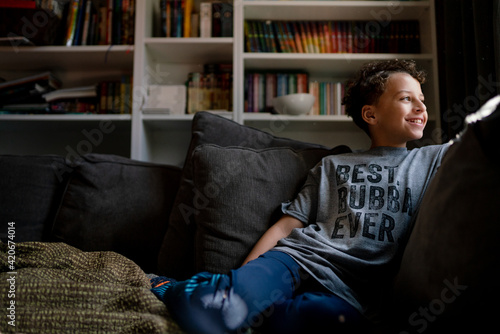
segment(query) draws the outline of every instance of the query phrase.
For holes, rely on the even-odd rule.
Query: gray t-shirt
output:
[[[304,228],[294,229],[288,237],[279,241],[275,249],[291,255],[309,274],[330,291],[346,300],[368,318],[375,318],[377,307],[384,296],[387,297],[387,289],[397,269],[400,256],[405,246],[424,193],[449,146],[449,144],[429,146],[411,150],[405,148],[379,147],[360,153],[352,153],[325,157],[318,165],[311,170],[303,187],[294,201],[283,204],[283,212],[300,220],[305,224]]]

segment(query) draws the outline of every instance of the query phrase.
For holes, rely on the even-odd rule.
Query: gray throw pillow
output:
[[[181,170],[177,167],[142,162],[111,155],[90,154],[84,156],[73,164],[70,179],[68,183],[53,226],[53,235],[59,240],[86,251],[115,251],[133,260],[147,272],[156,272],[157,257],[180,180]]]
[[[264,232],[282,216],[281,207],[282,202],[293,200],[307,177],[308,171],[328,153],[323,149],[306,149],[298,151],[288,148],[271,148],[260,150],[237,147],[229,147],[225,148],[213,145],[203,145],[195,149],[192,157],[194,176],[194,186],[200,198],[200,205],[194,219],[196,225],[195,244],[195,270],[217,273],[227,273],[232,269],[239,267],[254,245]]]
[[[324,150],[325,154],[351,152],[347,146],[339,146],[331,150],[323,146],[315,144],[274,136],[268,133],[248,126],[244,126],[226,118],[206,112],[197,112],[194,117],[192,124],[192,137],[183,169],[180,187],[170,216],[169,227],[165,235],[159,256],[158,264],[159,274],[179,279],[185,279],[197,273],[194,261],[195,237],[196,229],[195,218],[198,213],[197,208],[200,204],[201,198],[195,191],[193,180],[195,173],[192,169],[192,156],[195,149],[199,146],[205,144],[214,144],[222,147],[235,146],[256,149],[262,149],[276,147],[286,147],[298,150],[314,148]],[[270,128],[279,131],[284,124],[279,121],[270,121]],[[286,168],[286,165],[280,164],[271,167],[278,169]]]

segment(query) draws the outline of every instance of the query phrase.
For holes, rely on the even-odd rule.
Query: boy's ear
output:
[[[361,115],[364,121],[371,125],[377,124],[376,123],[375,111],[372,105],[366,105],[362,107]]]

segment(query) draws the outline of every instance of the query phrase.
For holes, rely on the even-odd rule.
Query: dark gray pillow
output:
[[[500,153],[500,108],[490,116],[476,123],[470,124],[464,134],[447,152],[437,173],[424,196],[415,226],[403,256],[401,267],[394,286],[395,308],[391,312],[391,318],[395,317],[395,310],[400,314],[402,330],[411,333],[440,333],[463,332],[486,333],[497,323],[498,307],[496,303],[499,299],[498,279],[500,264],[500,175],[499,171]]]
[[[175,167],[136,161],[121,157],[109,155],[89,154],[76,161],[56,218],[53,227],[53,235],[60,240],[86,251],[115,251],[133,260],[146,271],[152,272],[156,271],[157,257],[167,226],[170,213],[180,180],[181,170]]]
[[[277,147],[289,147],[297,150],[313,148],[322,149],[329,154],[330,150],[323,146],[274,136],[266,132],[239,124],[226,118],[206,112],[198,112],[194,117],[192,124],[192,135],[183,170],[180,188],[173,207],[167,231],[160,251],[158,267],[160,274],[179,279],[185,279],[196,273],[194,262],[195,256],[194,251],[195,247],[194,238],[196,227],[194,220],[197,214],[201,199],[196,192],[193,184],[192,155],[196,147],[205,144],[214,144],[222,147],[235,146],[257,149]],[[279,121],[270,121],[270,128],[278,131],[284,124]],[[335,149],[335,153],[350,152],[349,148],[345,146],[340,146]],[[287,168],[283,165],[278,165],[274,168]]]
[[[1,239],[5,241],[7,237],[7,222],[15,222],[15,242],[28,241],[49,241],[52,223],[66,185],[68,173],[63,172],[67,169],[63,156],[21,156],[5,155],[0,157],[0,220],[2,227],[0,233]]]
[[[194,186],[203,203],[198,209],[199,213],[193,217],[197,228],[195,236],[195,270],[217,273],[227,273],[232,269],[239,267],[254,245],[264,232],[282,216],[281,203],[294,199],[305,180],[309,170],[329,152],[323,149],[306,149],[298,151],[288,148],[272,148],[260,150],[236,147],[223,148],[215,145],[202,145],[195,149],[192,159],[194,175]]]

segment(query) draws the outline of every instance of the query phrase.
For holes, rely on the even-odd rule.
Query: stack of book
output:
[[[268,72],[247,72],[245,75],[245,112],[273,112],[272,101],[274,97],[295,93],[308,93],[309,75],[303,71],[298,71],[276,72],[270,71]]]
[[[244,22],[245,38],[245,52],[254,52],[307,53],[420,53],[419,21],[395,21],[380,23],[373,21],[277,21],[249,20]]]
[[[200,111],[216,110],[219,111],[232,111],[232,89],[233,85],[232,78],[232,64],[219,64],[213,65],[206,65],[203,73],[198,72],[189,74],[187,85],[187,113],[190,114]]]
[[[199,9],[194,7],[194,0],[160,0],[161,16],[161,37],[233,37],[233,6],[232,1],[213,1],[201,2]]]
[[[135,0],[69,0],[66,12],[66,33],[63,40],[63,44],[68,46],[77,45],[91,45],[134,44],[135,14]]]
[[[5,82],[0,84],[0,109],[3,112],[20,112],[41,113],[45,113],[49,111],[48,107],[49,107],[43,95],[60,88],[61,86],[61,81],[50,72],[45,72],[39,74]]]
[[[67,88],[61,88],[61,81],[48,71],[40,74],[10,81],[0,84],[0,113],[48,114],[89,113],[116,114],[120,113],[124,114],[131,113],[132,105],[132,78],[124,75],[121,80],[100,82],[95,85]]]

